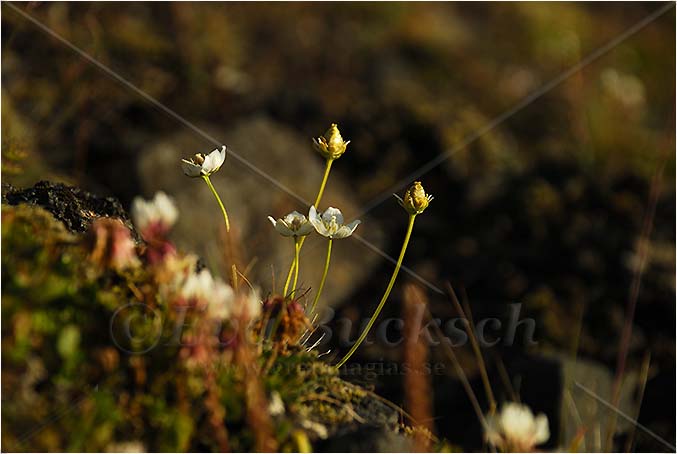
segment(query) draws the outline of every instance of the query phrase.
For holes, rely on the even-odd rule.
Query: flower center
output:
[[[337,224],[336,216],[332,216],[330,221],[328,225],[327,224],[327,229],[330,234],[332,234],[336,233],[339,227],[338,222]]]
[[[298,218],[294,218],[292,221],[291,226],[291,230],[298,231],[301,226],[301,219]]]
[[[198,165],[202,165],[203,164],[205,160],[204,156],[200,153],[197,153],[191,160],[194,164]]]

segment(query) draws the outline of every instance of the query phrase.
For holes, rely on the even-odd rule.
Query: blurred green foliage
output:
[[[279,355],[268,347],[245,364],[229,351],[212,357],[207,367],[189,367],[179,351],[186,342],[171,342],[177,326],[174,311],[153,292],[155,275],[146,268],[134,268],[120,273],[110,270],[101,270],[88,261],[87,243],[70,233],[45,210],[25,205],[2,208],[2,323],[3,448],[12,451],[198,451],[223,449],[209,420],[214,405],[223,409],[223,419],[216,424],[227,429],[229,450],[253,451],[261,434],[255,420],[257,412],[273,417],[275,445],[284,450],[298,450],[294,436],[300,433],[313,442],[364,421],[365,410],[359,411],[371,392],[341,380],[335,368],[316,359],[316,354],[294,346],[288,354]],[[252,402],[252,387],[259,379],[267,396],[277,396],[282,407],[271,413],[266,398]],[[210,400],[210,373],[213,369],[218,404]],[[136,298],[140,288],[150,296],[142,305]],[[193,322],[181,320],[181,332],[190,332]],[[130,343],[121,342],[126,331],[132,338]],[[319,432],[307,429],[315,424],[324,430]],[[120,314],[129,324],[116,323]]]
[[[432,281],[450,278],[466,286],[477,316],[491,314],[506,302],[521,301],[538,320],[544,343],[559,350],[571,347],[571,332],[581,326],[580,352],[613,368],[624,307],[637,258],[636,247],[653,173],[665,163],[649,257],[638,308],[634,355],[652,349],[656,381],[649,383],[645,408],[657,421],[669,420],[666,438],[674,437],[674,407],[664,410],[664,385],[674,383],[675,209],[674,147],[675,13],[674,8],[489,131],[484,130],[496,118],[661,7],[655,3],[598,4],[589,2],[467,3],[230,3],[187,4],[29,3],[19,7],[187,119],[224,126],[262,114],[311,138],[335,121],[352,143],[341,164],[359,204],[376,200],[402,178],[447,151],[449,158],[426,175],[426,186],[437,197],[407,258],[410,266]],[[3,178],[20,186],[34,182],[48,168],[84,186],[112,193],[128,203],[141,187],[133,164],[146,145],[177,130],[177,122],[2,4],[3,124],[2,136]],[[377,278],[349,298],[347,309],[359,312],[383,284]],[[400,209],[393,203],[375,206],[379,218],[389,219]],[[431,301],[437,316],[453,316],[446,301]],[[388,235],[398,238],[397,226],[384,222]],[[57,281],[45,289],[54,294],[63,291]],[[373,276],[388,275],[386,263]]]

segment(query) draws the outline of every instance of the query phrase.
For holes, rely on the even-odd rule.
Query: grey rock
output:
[[[627,431],[631,424],[628,420],[616,413],[606,405],[611,403],[614,377],[612,372],[601,364],[592,361],[580,359],[575,360],[564,357],[561,360],[564,382],[561,415],[561,441],[564,447],[573,439],[581,428],[587,429],[583,441],[582,450],[599,452],[603,449],[607,449],[604,445],[609,424],[613,417],[616,417],[615,433],[622,433]],[[618,410],[628,416],[635,417],[637,411],[634,393],[638,385],[638,375],[636,371],[627,371],[621,389]]]

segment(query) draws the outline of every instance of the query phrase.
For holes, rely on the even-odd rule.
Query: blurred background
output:
[[[535,346],[499,344],[486,353],[491,377],[507,376],[527,403],[550,416],[553,447],[573,437],[571,401],[592,434],[604,424],[603,407],[571,384],[579,380],[608,400],[633,280],[641,279],[621,408],[672,444],[675,436],[675,10],[671,8],[576,71],[567,71],[666,5],[662,3],[359,3],[285,4],[275,3],[43,3],[2,4],[2,182],[23,188],[43,179],[66,182],[102,195],[116,196],[128,209],[133,198],[163,190],[176,199],[182,214],[174,236],[180,248],[197,251],[215,270],[234,261],[267,291],[285,276],[293,247],[277,238],[265,217],[306,210],[320,183],[323,162],[310,145],[334,121],[350,144],[347,153],[334,165],[325,202],[364,220],[358,231],[372,246],[396,257],[406,226],[406,215],[391,196],[419,178],[435,199],[417,222],[405,264],[435,288],[445,290],[447,281],[466,297],[475,318],[505,317],[510,303],[522,303],[520,316],[536,320]],[[370,315],[386,285],[393,265],[357,239],[337,243],[325,303],[354,322]],[[432,378],[434,431],[469,449],[481,445],[479,428],[467,428],[472,410],[450,368]],[[206,186],[182,176],[178,159],[213,148],[223,142],[232,150],[224,167],[213,179],[230,211],[238,244],[224,247],[219,235],[221,219]],[[178,120],[13,10],[17,7],[186,121]],[[308,287],[317,282],[324,257],[324,244],[315,238],[305,247],[300,280]],[[359,379],[400,405],[403,401],[402,376],[379,376]],[[355,363],[401,361],[402,351],[375,343],[360,350]],[[444,320],[457,315],[447,297],[424,285],[433,315]],[[400,316],[403,282],[421,282],[404,272],[381,317]],[[637,371],[650,353],[650,366],[641,411],[637,391]],[[479,396],[483,399],[469,351],[458,349]],[[665,449],[643,432],[637,432],[637,450]],[[506,399],[510,394],[496,377],[496,396]],[[445,361],[442,352],[432,349],[431,360]],[[275,178],[277,186],[250,167]],[[287,186],[299,199],[278,187]]]

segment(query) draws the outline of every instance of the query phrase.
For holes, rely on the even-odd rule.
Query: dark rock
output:
[[[111,217],[120,219],[137,236],[129,217],[118,200],[113,197],[102,197],[88,192],[82,189],[48,181],[40,181],[31,188],[23,189],[17,189],[9,185],[2,185],[2,202],[12,205],[17,205],[22,203],[41,206],[48,211],[57,219],[63,223],[69,231],[76,233],[85,232],[94,220],[101,217]]]

